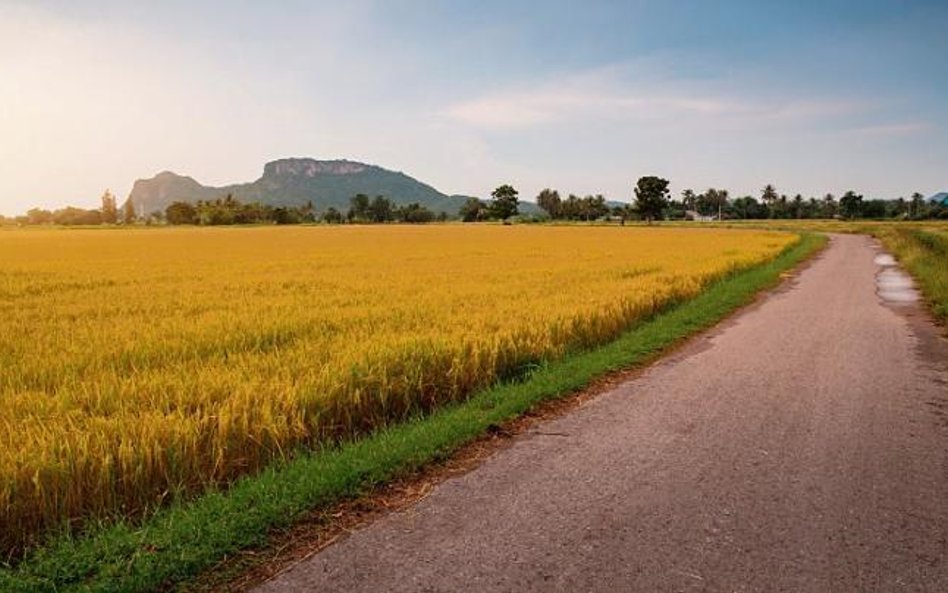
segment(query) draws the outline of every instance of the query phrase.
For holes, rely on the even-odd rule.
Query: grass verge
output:
[[[948,324],[948,231],[933,229],[919,229],[882,228],[873,232],[886,248],[892,252],[917,281],[935,316],[943,323]]]
[[[611,344],[544,365],[521,382],[502,384],[480,392],[462,404],[446,407],[428,416],[387,428],[369,437],[335,448],[307,454],[234,483],[226,492],[217,492],[160,510],[140,524],[119,523],[92,529],[82,537],[59,537],[32,553],[15,567],[0,568],[0,592],[141,592],[168,590],[237,551],[265,543],[271,530],[286,526],[313,509],[359,495],[377,485],[446,457],[494,425],[513,419],[542,402],[574,392],[603,374],[649,361],[664,350],[696,332],[709,327],[754,298],[756,293],[779,282],[780,275],[818,251],[827,242],[824,236],[803,233],[800,241],[766,264],[736,274],[714,284],[696,298],[683,303],[630,331]]]

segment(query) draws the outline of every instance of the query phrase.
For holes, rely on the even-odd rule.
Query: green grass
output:
[[[819,250],[827,240],[822,235],[804,234],[799,242],[768,263],[715,283],[699,296],[653,318],[608,345],[544,365],[519,382],[502,384],[479,393],[464,403],[442,409],[426,417],[400,424],[337,448],[308,453],[235,483],[228,491],[207,494],[195,500],[162,509],[139,524],[121,523],[92,528],[85,536],[55,538],[14,567],[0,568],[0,592],[54,591],[59,592],[140,592],[170,589],[240,550],[265,544],[271,530],[287,526],[310,511],[366,492],[375,486],[444,458],[485,432],[489,426],[516,418],[540,403],[572,393],[606,373],[646,362],[697,331],[710,327],[737,308],[751,301],[757,292],[778,282],[780,275]]]
[[[933,313],[943,323],[948,323],[948,230],[932,229],[892,228],[883,228],[874,232],[886,248],[892,252],[917,281],[921,291],[930,305]]]

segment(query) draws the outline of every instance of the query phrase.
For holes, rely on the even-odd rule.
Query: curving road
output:
[[[855,592],[948,591],[948,345],[925,314],[912,305],[886,305],[877,294],[875,244],[863,236],[833,236],[830,247],[786,287],[642,374],[566,416],[525,435],[472,472],[441,484],[431,496],[405,512],[392,514],[300,564],[257,589],[259,593],[314,591],[598,591]]]

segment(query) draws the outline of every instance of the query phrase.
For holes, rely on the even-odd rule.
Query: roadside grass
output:
[[[921,291],[930,304],[933,313],[943,323],[948,323],[948,229],[881,227],[871,231],[896,257],[918,282]]]
[[[93,527],[84,535],[55,537],[14,566],[0,567],[0,591],[15,593],[38,592],[144,592],[170,589],[243,549],[264,545],[271,530],[285,527],[312,510],[368,492],[373,487],[447,457],[495,425],[516,418],[542,402],[571,394],[606,373],[643,364],[696,332],[712,326],[733,311],[751,301],[758,292],[778,283],[782,274],[816,253],[826,244],[826,236],[806,233],[771,262],[733,275],[714,284],[698,296],[660,313],[607,345],[542,365],[525,377],[481,391],[463,403],[442,408],[433,413],[379,431],[367,437],[331,448],[302,454],[292,460],[271,466],[257,475],[239,480],[225,491],[212,492],[193,501],[172,505],[137,523],[123,522]]]

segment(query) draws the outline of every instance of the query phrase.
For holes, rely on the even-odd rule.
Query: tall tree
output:
[[[412,223],[416,224],[432,222],[435,218],[434,212],[416,202],[414,202],[405,206],[399,207],[395,210],[395,215],[398,220],[405,223]]]
[[[340,224],[343,220],[343,215],[334,207],[330,205],[325,212],[322,217],[325,222],[329,224]]]
[[[347,214],[347,217],[350,221],[355,220],[367,220],[369,217],[369,211],[370,199],[367,194],[358,193],[350,199],[350,208]]]
[[[696,211],[697,205],[697,197],[694,191],[691,188],[683,190],[681,193],[682,201],[683,206],[686,211]]]
[[[131,199],[127,199],[123,206],[123,222],[126,224],[132,224],[136,221],[137,217],[134,205]]]
[[[101,217],[103,222],[109,224],[113,224],[117,222],[118,218],[118,213],[116,199],[112,193],[107,189],[101,198]]]
[[[723,189],[709,188],[706,192],[699,197],[699,201],[703,202],[704,206],[702,214],[706,214],[710,215],[716,212],[717,220],[722,220],[723,214],[723,210],[727,203],[729,196],[729,192]]]
[[[849,190],[840,198],[839,203],[841,211],[844,217],[851,219],[855,218],[861,214],[863,196],[858,194],[851,190]]]
[[[561,210],[562,202],[558,191],[547,188],[541,191],[537,196],[537,203],[540,208],[547,212],[551,219],[555,220],[561,218],[562,212]]]
[[[804,201],[802,195],[798,193],[793,197],[792,207],[794,218],[797,219],[803,218],[802,217],[804,205]]]
[[[827,193],[822,200],[822,216],[825,218],[832,218],[836,216],[838,212],[837,202],[835,196],[831,193]]]
[[[561,218],[569,220],[579,220],[582,216],[582,199],[573,194],[569,194],[566,200],[561,203]]]
[[[734,200],[733,205],[734,215],[741,219],[749,219],[766,218],[767,214],[766,208],[764,208],[758,203],[756,199],[751,196],[744,196]]]
[[[924,205],[924,196],[918,192],[914,192],[911,197],[910,205],[909,210],[910,217],[914,219],[921,217],[922,208]]]
[[[639,179],[634,190],[637,209],[650,225],[656,218],[660,218],[668,203],[669,190],[668,189],[669,181],[665,179],[655,176],[644,176]]]
[[[769,216],[770,218],[774,218],[774,208],[778,199],[779,199],[777,191],[772,184],[768,184],[762,189],[761,199],[762,203],[768,208]]]
[[[626,220],[633,219],[637,214],[633,204],[625,203],[620,205],[613,207],[612,212],[614,216],[618,216],[620,219],[620,225],[625,225]]]
[[[194,224],[197,220],[197,210],[194,205],[187,202],[177,201],[169,205],[165,211],[165,217],[168,223],[173,225],[182,224]]]
[[[491,193],[492,199],[489,206],[490,215],[505,222],[509,218],[518,214],[519,192],[507,183],[498,187]]]
[[[469,197],[459,210],[459,215],[463,222],[474,222],[481,221],[489,216],[487,204],[481,200],[475,197]]]
[[[371,221],[377,223],[382,223],[390,221],[395,218],[395,208],[393,203],[389,200],[381,195],[377,195],[371,202],[368,207],[368,216]]]
[[[723,220],[724,209],[727,207],[729,200],[729,191],[726,189],[718,190],[717,202],[718,212],[718,219],[719,221]]]

